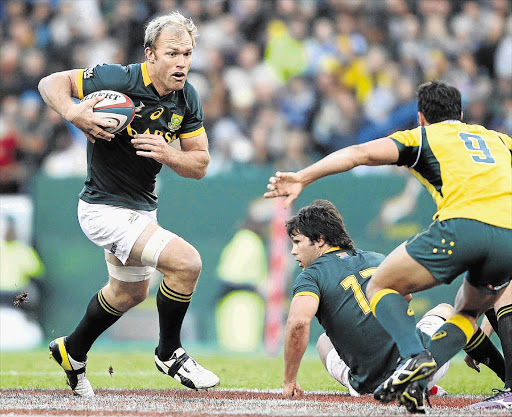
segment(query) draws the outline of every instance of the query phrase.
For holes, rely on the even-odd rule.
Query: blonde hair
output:
[[[166,28],[177,25],[182,27],[187,31],[191,38],[193,47],[195,47],[196,43],[195,39],[199,36],[198,30],[191,18],[187,18],[177,11],[174,11],[166,15],[160,16],[150,21],[146,27],[144,39],[144,47],[154,48],[159,35]]]

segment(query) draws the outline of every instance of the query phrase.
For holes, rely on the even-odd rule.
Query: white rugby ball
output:
[[[104,99],[96,104],[93,108],[95,115],[103,119],[111,121],[115,123],[115,127],[104,129],[111,133],[118,133],[127,127],[133,119],[135,115],[135,106],[131,99],[123,93],[111,90],[100,90],[87,95],[82,100],[82,101],[98,97],[104,97]]]

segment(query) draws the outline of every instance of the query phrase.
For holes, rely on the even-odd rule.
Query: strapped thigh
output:
[[[158,259],[161,253],[170,241],[176,237],[177,235],[169,231],[160,227],[159,227],[148,240],[142,252],[141,256],[141,260],[142,264],[156,268],[158,263]]]
[[[106,260],[108,272],[111,277],[124,282],[137,282],[144,281],[150,278],[154,271],[155,271],[153,267],[147,266],[127,266],[115,265]]]

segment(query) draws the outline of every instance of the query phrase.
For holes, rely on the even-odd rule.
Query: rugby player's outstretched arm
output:
[[[263,195],[267,198],[271,198],[281,196],[287,196],[284,205],[286,208],[294,201],[305,187],[315,181],[323,177],[348,171],[359,165],[375,166],[391,164],[397,161],[399,154],[397,146],[392,139],[386,137],[367,142],[363,144],[355,145],[333,152],[317,162],[295,173],[287,172],[277,172],[275,176],[270,177],[267,187],[268,191]]]

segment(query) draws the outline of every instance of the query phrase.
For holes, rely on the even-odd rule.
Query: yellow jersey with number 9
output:
[[[463,218],[472,219],[500,227],[512,229],[512,139],[508,135],[487,129],[479,125],[472,125],[454,121],[447,121],[409,130],[396,132],[389,137],[396,142],[399,152],[399,158],[396,164],[407,166],[413,174],[427,189],[435,200],[437,211],[433,218],[441,221],[452,218]]]

